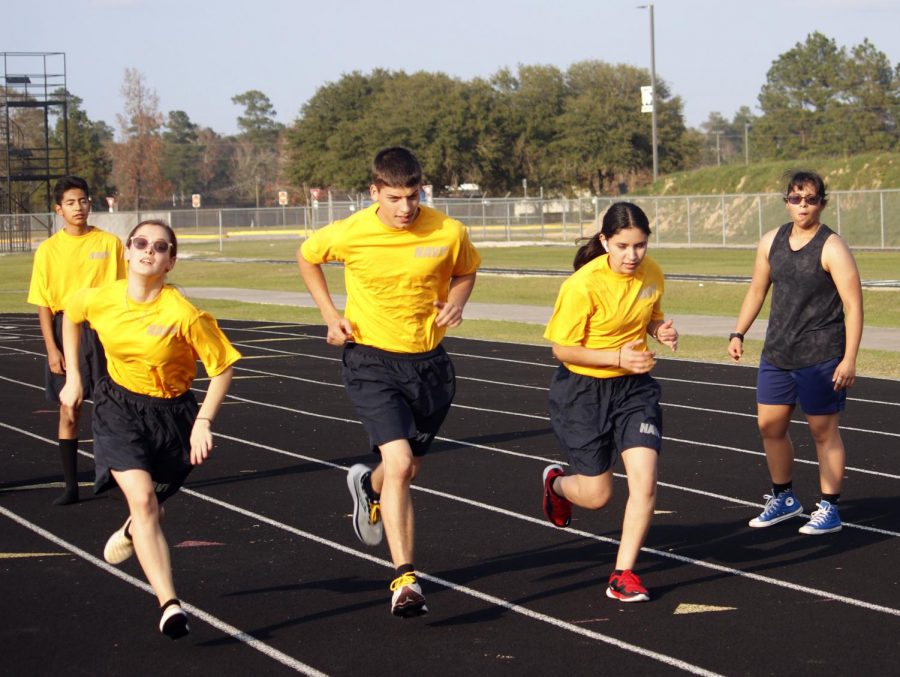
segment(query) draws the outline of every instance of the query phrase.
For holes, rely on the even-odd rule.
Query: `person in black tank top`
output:
[[[792,489],[794,450],[788,431],[792,412],[798,401],[806,417],[818,453],[821,500],[800,533],[818,535],[839,531],[842,526],[837,507],[845,465],[845,450],[838,427],[840,412],[844,409],[847,389],[853,385],[863,325],[863,304],[859,273],[853,255],[842,238],[819,220],[827,202],[825,183],[815,172],[795,172],[789,177],[784,198],[791,221],[765,234],[759,244],[751,282],[729,341],[728,352],[735,362],[743,355],[743,338],[758,314],[771,286],[773,290],[770,316],[760,362],[757,385],[758,422],[773,488],[760,515],[748,522],[751,527],[768,527],[803,513],[802,505]]]

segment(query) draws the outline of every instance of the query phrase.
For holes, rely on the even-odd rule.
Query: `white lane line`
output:
[[[577,625],[514,603],[487,593],[417,570],[417,576],[455,592],[467,595],[496,606],[529,618],[615,647],[683,670],[693,674],[710,676],[719,674],[670,656],[623,641],[611,636],[585,629]],[[395,568],[392,562],[327,539],[232,504],[192,490],[182,488],[182,492],[263,523],[350,556],[365,560],[390,569]],[[345,471],[349,468],[335,466]]]
[[[283,405],[272,404],[228,394],[226,403],[237,402],[281,410],[323,419],[361,425],[358,420],[317,413]],[[559,462],[557,459],[519,452],[436,435],[436,440],[458,445],[482,449],[506,455],[548,463]],[[659,486],[719,499],[747,506],[760,507],[760,504],[692,488],[658,481]],[[663,440],[742,453],[747,455],[764,456],[763,452],[742,449],[728,446],[663,436]],[[241,371],[338,388],[342,385],[300,377],[244,368],[240,368]],[[850,522],[844,522],[845,526],[890,536],[900,536],[899,533]],[[898,475],[848,466],[844,470],[892,479],[900,479]],[[25,383],[8,377],[0,376],[0,380],[4,380],[36,389],[43,390],[40,386]],[[795,463],[817,465],[816,461],[795,458]],[[549,417],[521,414],[522,416],[549,421]],[[453,405],[460,408],[479,409],[460,405]],[[22,431],[39,439],[45,438]],[[617,477],[626,477],[619,473],[613,473]],[[199,388],[193,388],[198,392],[206,392]],[[10,427],[1,422],[0,426]],[[512,414],[515,412],[499,412]]]
[[[341,388],[342,384],[298,377],[293,375],[263,370],[255,370],[243,367],[239,364],[235,366],[235,371],[246,370],[258,374],[262,374],[277,378],[301,381],[318,385]],[[661,406],[701,412],[756,419],[756,414],[752,413],[738,412],[686,405],[663,401]],[[839,430],[894,437],[900,437],[900,433],[876,430],[840,425]],[[454,407],[470,409],[513,416],[535,417],[534,416],[513,411],[488,409],[462,405],[454,403]],[[808,426],[808,421],[801,419],[792,419],[791,422],[799,425]],[[525,386],[532,389],[543,389],[536,386]],[[322,359],[332,359],[330,358],[318,358]]]
[[[644,546],[640,551],[659,557],[763,583],[877,612],[900,617],[900,610],[867,602],[862,600],[745,571]],[[467,594],[512,611],[657,660],[668,659],[678,662],[669,664],[694,672],[693,668],[703,671],[696,674],[711,674],[704,670],[670,657],[624,643],[612,637],[586,630],[576,625],[514,604],[500,598],[424,573],[422,577],[453,590]],[[191,489],[182,488],[183,492],[270,525],[342,552],[390,568],[394,567],[392,563],[296,528],[260,514],[249,511]],[[547,521],[474,500],[413,484],[415,490],[553,530],[560,531]],[[216,437],[346,472],[348,467],[242,438],[217,433]],[[576,529],[568,528],[567,532],[591,540],[617,545],[619,540]],[[17,431],[21,430],[0,422],[0,426]],[[39,438],[51,445],[55,441],[45,438]],[[89,453],[78,451],[89,458]]]
[[[623,641],[611,636],[582,628],[577,625],[482,592],[418,570],[417,575],[449,590],[467,595],[512,612],[665,664],[696,675],[715,676],[719,674],[673,657]],[[202,493],[195,490],[182,487],[181,492],[278,529],[351,556],[371,562],[386,568],[394,569],[393,563],[382,558],[349,547]],[[184,608],[190,613],[222,631],[303,674],[316,675],[324,674],[302,663],[190,604],[183,604]],[[153,594],[149,585],[125,573],[0,506],[0,513],[23,525],[59,546],[148,593]],[[297,458],[302,458],[346,472],[346,467],[259,444],[247,442],[251,446],[273,451]],[[237,438],[217,434],[218,436],[238,442]],[[44,438],[38,438],[50,444],[54,441]],[[14,427],[0,423],[2,426],[19,431]],[[88,453],[79,450],[79,454],[90,457]]]
[[[222,632],[258,651],[281,664],[302,674],[313,676],[322,676],[327,675],[291,657],[207,612],[182,600],[182,606],[190,614]],[[0,505],[0,514],[15,522],[100,569],[151,595],[155,595],[148,584],[110,565],[104,561]]]

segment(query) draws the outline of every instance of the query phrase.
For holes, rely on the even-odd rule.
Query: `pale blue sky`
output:
[[[82,99],[89,115],[115,126],[124,103],[120,92],[125,68],[138,68],[159,97],[161,111],[185,110],[193,121],[222,133],[235,133],[239,108],[231,103],[232,95],[258,88],[272,100],[281,123],[290,124],[318,87],[356,69],[366,73],[375,68],[439,71],[464,79],[490,75],[503,67],[515,68],[519,64],[552,64],[564,69],[576,61],[591,59],[648,68],[650,64],[649,12],[638,7],[642,0],[457,0],[449,3],[345,0],[220,0],[216,2],[193,0],[8,0],[0,14],[0,52],[65,52],[68,89]],[[817,30],[849,48],[867,38],[896,64],[899,59],[900,0],[655,0],[656,71],[683,100],[687,124],[697,127],[714,110],[730,118],[742,104],[754,107],[772,61]]]

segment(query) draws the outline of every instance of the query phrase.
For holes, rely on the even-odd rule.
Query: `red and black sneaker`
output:
[[[571,516],[571,502],[555,493],[552,488],[553,480],[565,474],[563,468],[557,464],[550,464],[543,470],[543,511],[548,520],[557,527],[564,528],[570,524]]]
[[[649,592],[642,584],[639,578],[632,570],[628,569],[618,573],[614,572],[609,579],[609,584],[606,590],[606,595],[610,598],[625,602],[640,602],[649,601]]]

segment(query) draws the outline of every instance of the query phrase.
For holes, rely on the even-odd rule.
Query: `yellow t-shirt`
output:
[[[81,289],[103,285],[125,277],[124,247],[118,237],[92,226],[90,231],[80,236],[71,235],[62,230],[57,232],[40,245],[35,254],[27,303],[50,308],[53,313],[62,312],[70,296]]]
[[[347,294],[345,316],[354,326],[354,341],[388,351],[403,353],[419,353],[431,350],[440,344],[447,328],[434,325],[437,312],[433,302],[447,300],[451,278],[475,273],[481,260],[463,224],[432,208],[420,205],[418,214],[410,229],[396,229],[383,224],[376,214],[378,204],[373,205],[347,218],[323,227],[302,244],[300,251],[305,260],[313,265],[337,260],[344,263]]]
[[[157,298],[147,303],[139,303],[127,298],[127,280],[121,280],[102,287],[83,290],[72,296],[66,309],[66,316],[76,324],[87,320],[97,332],[106,354],[109,374],[114,382],[132,392],[156,397],[173,398],[187,392],[196,375],[196,360],[200,359],[210,377],[218,375],[241,357],[224,335],[212,316],[197,309],[174,287],[166,285]]]
[[[593,349],[616,350],[633,341],[640,340],[646,345],[646,329],[650,321],[662,320],[661,298],[664,291],[664,279],[662,271],[656,262],[646,256],[633,275],[621,275],[609,268],[608,255],[604,254],[594,259],[575,272],[562,284],[553,313],[544,334],[549,341],[562,346],[582,346]],[[585,367],[566,363],[566,367],[572,372],[599,378],[617,377],[630,372],[618,367]]]

